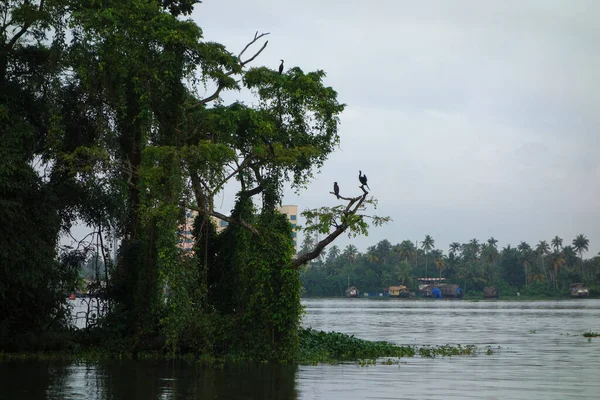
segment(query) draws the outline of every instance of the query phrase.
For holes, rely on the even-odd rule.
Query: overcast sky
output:
[[[328,193],[336,180],[344,195],[358,195],[358,169],[367,174],[372,193],[381,202],[376,214],[391,216],[394,220],[386,226],[372,229],[369,237],[338,240],[339,247],[353,242],[361,251],[385,238],[394,244],[406,239],[421,241],[427,233],[434,236],[436,247],[447,251],[450,242],[495,237],[501,247],[524,240],[532,245],[559,235],[567,245],[580,232],[590,239],[590,250],[584,257],[591,257],[600,251],[600,53],[597,48],[600,41],[600,1],[461,1],[457,0],[383,1],[223,1],[205,0],[192,15],[204,30],[206,40],[220,41],[236,54],[256,32],[270,32],[268,47],[255,63],[277,68],[280,59],[285,59],[286,67],[299,66],[305,71],[323,69],[327,74],[326,83],[338,91],[340,101],[347,104],[340,126],[341,144],[309,188],[297,197],[290,191],[283,202],[298,205],[301,209],[337,204],[337,200]]]

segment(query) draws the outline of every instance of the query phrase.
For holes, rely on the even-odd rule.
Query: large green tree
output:
[[[73,289],[77,276],[77,269],[84,256],[80,254],[58,260],[57,246],[61,228],[68,227],[76,212],[70,199],[77,197],[78,185],[70,186],[71,192],[67,197],[66,190],[73,182],[54,172],[58,167],[48,164],[48,148],[61,145],[52,139],[56,129],[60,129],[61,107],[58,98],[63,94],[60,78],[65,69],[63,2],[53,1],[3,1],[0,5],[0,249],[0,349],[34,349],[50,343],[43,339],[49,331],[60,329],[67,324],[68,312],[64,299],[64,293]]]
[[[102,324],[112,332],[136,338],[141,348],[153,338],[165,338],[172,349],[238,351],[256,358],[292,359],[301,309],[298,268],[317,257],[342,233],[366,234],[369,220],[376,225],[388,220],[363,213],[375,203],[364,189],[344,205],[308,210],[306,230],[325,236],[302,256],[294,259],[291,225],[277,211],[285,186],[301,191],[339,143],[338,122],[345,105],[338,103],[336,91],[324,84],[324,71],[305,72],[296,66],[281,74],[267,67],[249,68],[266,47],[265,34],[256,34],[237,55],[218,43],[204,41],[201,28],[187,18],[197,1],[98,1],[4,1],[0,7],[0,116],[2,139],[0,177],[2,188],[2,231],[16,232],[14,237],[3,236],[0,294],[2,298],[2,338],[9,337],[17,327],[42,330],[63,315],[60,304],[75,274],[85,252],[69,254],[64,263],[57,262],[56,246],[61,228],[66,232],[77,219],[94,228],[100,243],[110,229],[121,238],[118,260],[111,260],[102,242],[98,253],[107,269],[106,294],[111,301],[110,312]],[[197,212],[193,233],[195,241],[192,258],[179,249],[177,232],[189,209]],[[237,182],[235,207],[230,214],[215,209],[213,200],[227,184]],[[254,95],[253,105],[224,102],[221,96],[225,91],[246,91]],[[229,222],[229,227],[220,235],[212,224],[213,216]],[[35,237],[33,254],[16,237]],[[210,94],[198,96],[201,86]],[[171,293],[165,302],[163,291]],[[37,309],[43,318],[32,314]]]

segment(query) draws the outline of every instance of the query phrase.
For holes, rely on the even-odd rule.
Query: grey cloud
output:
[[[358,169],[367,172],[374,195],[381,201],[378,213],[393,216],[394,222],[383,228],[373,230],[369,237],[351,241],[362,249],[385,237],[394,243],[406,238],[419,239],[431,233],[440,248],[446,249],[449,242],[496,236],[502,245],[527,240],[531,243],[559,235],[569,242],[577,233],[585,233],[590,240],[590,255],[600,251],[600,156],[600,55],[596,48],[600,40],[600,2],[543,0],[490,2],[486,1],[315,1],[294,2],[256,1],[205,2],[193,13],[209,40],[218,40],[237,52],[256,31],[270,31],[269,46],[257,63],[277,67],[279,58],[285,58],[287,66],[297,65],[306,70],[323,69],[328,73],[327,81],[348,105],[340,127],[341,145],[310,186],[299,198],[288,192],[284,201],[306,207],[336,204],[329,192],[332,181],[338,181],[343,190],[356,190]]]

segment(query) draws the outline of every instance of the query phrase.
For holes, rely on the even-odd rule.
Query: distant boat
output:
[[[589,297],[589,288],[586,284],[582,283],[574,283],[569,285],[569,289],[571,297],[580,298],[585,297]]]

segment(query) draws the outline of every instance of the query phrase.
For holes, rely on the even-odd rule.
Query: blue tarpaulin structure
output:
[[[442,298],[442,293],[440,289],[436,287],[436,288],[433,289],[431,293],[433,298]]]

